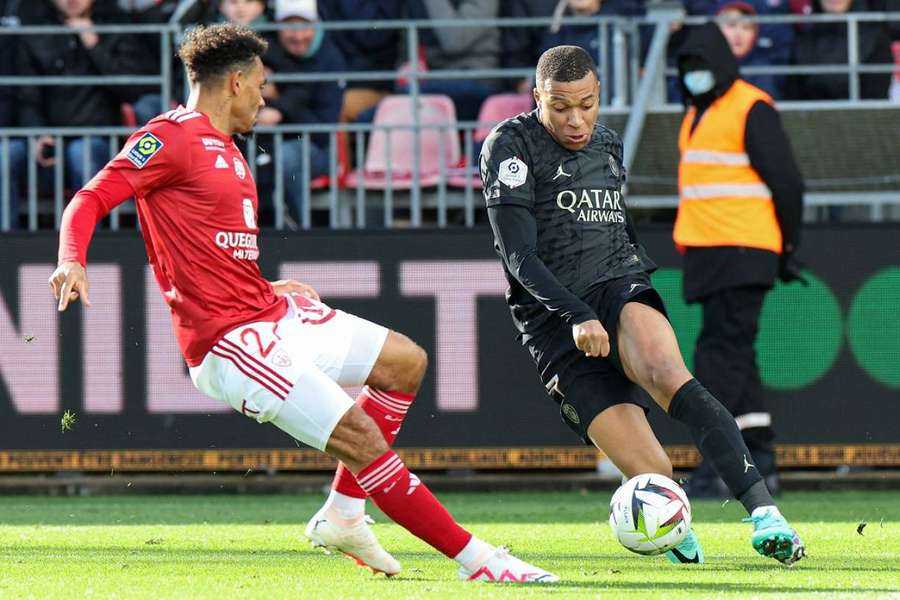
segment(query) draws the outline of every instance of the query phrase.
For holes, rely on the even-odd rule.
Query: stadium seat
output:
[[[483,103],[479,112],[478,121],[481,125],[476,130],[473,136],[473,141],[477,143],[483,142],[494,126],[504,120],[520,113],[532,110],[534,103],[532,96],[528,94],[515,94],[508,93],[489,96]],[[466,188],[467,180],[471,180],[472,188],[481,189],[482,185],[476,164],[471,166],[464,166],[448,178],[448,185],[455,188]]]
[[[524,112],[530,112],[534,107],[534,100],[530,94],[495,94],[485,99],[479,111],[478,121],[482,124],[476,131],[473,139],[477,142],[483,141],[488,135],[494,126],[504,120]]]
[[[122,126],[136,128],[137,126],[137,121],[135,112],[133,106],[129,103],[122,103],[120,106],[121,122]]]
[[[347,132],[343,131],[336,132],[337,155],[338,177],[337,176],[338,189],[345,189],[345,185],[349,170],[349,157]],[[326,174],[311,179],[310,184],[310,190],[316,190],[326,189],[330,187],[331,179],[330,175]]]
[[[895,64],[900,67],[900,41],[894,41],[892,44],[892,50],[894,58]],[[895,78],[900,80],[900,68],[895,71]]]
[[[366,152],[364,168],[350,174],[346,182],[349,187],[354,187],[361,181],[365,189],[383,190],[387,188],[387,172],[391,173],[391,188],[396,189],[408,189],[412,188],[413,152],[414,133],[411,128],[413,124],[413,109],[410,95],[390,95],[379,102],[373,122],[374,126],[407,126],[391,130],[376,129],[371,135]],[[419,113],[421,125],[446,125],[443,129],[425,126],[420,133],[419,173],[420,185],[427,188],[438,184],[442,170],[441,161],[445,172],[459,164],[461,153],[455,108],[451,99],[444,95],[420,95]],[[387,156],[388,137],[390,140],[390,156]]]

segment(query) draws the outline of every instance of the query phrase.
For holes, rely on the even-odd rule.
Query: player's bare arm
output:
[[[608,356],[610,349],[609,337],[607,332],[599,320],[593,319],[577,324],[572,327],[572,332],[576,347],[583,352],[589,357],[604,357]]]
[[[311,286],[295,280],[278,280],[271,283],[276,295],[283,296],[290,294],[300,294],[317,301],[321,299],[316,290]]]
[[[58,300],[58,308],[60,312],[65,311],[69,304],[79,298],[84,306],[89,307],[90,303],[88,294],[89,284],[85,268],[78,261],[67,261],[58,266],[49,279],[49,283],[52,289],[54,297]]]

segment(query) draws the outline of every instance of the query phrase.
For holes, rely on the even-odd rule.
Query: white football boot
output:
[[[561,581],[559,577],[542,569],[527,563],[511,555],[505,547],[498,547],[494,551],[481,566],[473,571],[468,571],[465,567],[461,566],[458,573],[461,580],[468,581],[502,582],[517,583],[553,583]]]
[[[337,551],[354,560],[358,565],[369,569],[375,574],[384,573],[388,578],[401,572],[401,565],[395,558],[383,549],[369,526],[372,521],[368,515],[349,525],[345,525],[334,518],[329,518],[325,507],[313,516],[306,526],[305,534],[314,547],[322,547],[326,554]]]

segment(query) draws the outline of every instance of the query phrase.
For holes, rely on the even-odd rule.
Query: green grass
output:
[[[372,510],[380,540],[404,564],[404,572],[394,579],[376,578],[347,560],[313,551],[301,537],[303,525],[322,500],[318,496],[249,496],[0,497],[0,598],[150,598],[154,599],[313,598],[555,598],[900,598],[900,492],[792,493],[781,502],[782,510],[800,531],[809,548],[809,558],[790,569],[755,554],[749,544],[749,526],[738,521],[744,514],[737,502],[695,502],[695,527],[704,545],[708,563],[700,567],[671,566],[664,558],[633,556],[615,543],[605,521],[609,493],[536,493],[442,494],[443,500],[460,521],[485,540],[510,546],[516,554],[562,576],[563,584],[537,588],[457,582],[455,565]],[[869,523],[861,537],[856,530],[861,520]]]

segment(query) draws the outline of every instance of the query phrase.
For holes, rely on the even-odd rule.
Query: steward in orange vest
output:
[[[680,251],[685,254],[685,296],[690,303],[720,289],[748,284],[772,285],[777,273],[787,282],[798,277],[790,262],[798,244],[802,212],[803,181],[771,98],[764,92],[739,78],[737,62],[716,24],[707,24],[691,32],[679,54],[679,81],[688,109],[681,126],[679,137],[679,205],[673,237]],[[685,82],[705,79],[704,72],[712,75],[691,93]]]
[[[684,255],[684,300],[703,304],[703,323],[695,354],[695,375],[733,413],[756,466],[774,494],[777,486],[770,414],[765,406],[754,346],[763,300],[778,275],[785,282],[801,278],[792,258],[798,242],[802,213],[803,182],[770,95],[739,78],[738,63],[717,25],[711,22],[690,32],[678,55],[679,81],[688,108],[679,132],[679,204],[673,237],[678,248]],[[703,465],[694,473],[689,492],[696,496],[718,495],[715,473]]]

